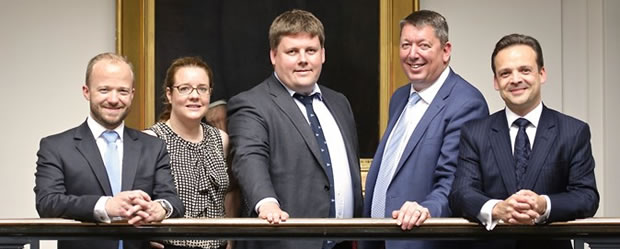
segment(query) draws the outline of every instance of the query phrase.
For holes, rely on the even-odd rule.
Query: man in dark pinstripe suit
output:
[[[546,76],[540,44],[533,37],[517,34],[512,34],[503,37],[496,45],[492,55],[492,68],[494,75],[494,86],[506,103],[506,108],[484,119],[469,122],[461,129],[460,152],[457,171],[450,196],[450,205],[454,213],[481,223],[490,231],[497,223],[530,225],[592,217],[597,210],[599,201],[594,172],[594,161],[591,150],[589,126],[583,122],[546,107],[541,101],[541,85],[545,83]],[[570,241],[535,241],[496,240],[476,242],[475,248],[571,248]]]

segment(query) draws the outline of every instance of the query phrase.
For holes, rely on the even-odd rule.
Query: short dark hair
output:
[[[412,13],[400,21],[400,26],[401,34],[403,28],[407,23],[416,27],[420,27],[428,25],[434,29],[436,37],[440,40],[442,46],[446,44],[449,40],[448,35],[448,25],[446,19],[440,14],[434,11],[428,10],[420,10]]]
[[[539,71],[544,65],[543,54],[542,49],[539,43],[536,39],[532,37],[527,35],[519,34],[513,33],[515,34],[510,34],[503,37],[496,43],[495,48],[492,54],[491,59],[491,66],[494,76],[496,73],[496,69],[494,64],[494,60],[497,54],[502,50],[508,47],[516,45],[525,45],[531,47],[535,51],[536,55],[536,61]]]
[[[321,47],[324,47],[325,36],[324,31],[324,27],[320,20],[311,13],[304,10],[294,9],[285,12],[276,17],[272,23],[269,30],[269,41],[271,50],[275,50],[279,44],[283,36],[300,33],[308,33],[313,37],[318,35]]]

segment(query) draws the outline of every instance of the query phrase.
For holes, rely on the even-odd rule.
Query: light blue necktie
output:
[[[107,144],[107,148],[104,157],[104,162],[110,183],[113,195],[117,195],[121,190],[121,170],[119,156],[116,141],[119,137],[118,132],[111,130],[106,131],[101,134]],[[123,249],[123,240],[119,240],[119,244],[118,249]]]
[[[391,214],[387,216],[385,210],[386,206],[386,193],[395,171],[400,158],[397,158],[399,146],[403,140],[407,140],[410,138],[405,136],[407,126],[410,125],[411,121],[410,115],[413,107],[421,98],[415,91],[410,95],[409,100],[391,133],[391,136],[385,148],[375,186],[372,199],[371,213],[371,217],[376,218],[380,218],[391,217]]]
[[[106,152],[104,156],[104,161],[106,169],[110,183],[113,194],[114,195],[118,194],[121,189],[121,173],[119,155],[117,148],[116,141],[119,137],[118,133],[111,130],[106,131],[101,134],[107,144],[107,148]]]

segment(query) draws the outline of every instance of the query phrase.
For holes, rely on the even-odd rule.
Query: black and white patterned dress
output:
[[[203,132],[203,138],[201,142],[195,143],[186,140],[177,135],[165,122],[158,122],[149,129],[166,142],[171,162],[171,169],[180,198],[185,206],[185,218],[219,218],[225,216],[224,203],[224,197],[230,184],[220,132],[217,128],[201,123]],[[222,240],[172,240],[164,243],[185,247],[218,248],[226,243]]]

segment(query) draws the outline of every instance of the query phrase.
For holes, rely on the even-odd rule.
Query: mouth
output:
[[[312,72],[312,70],[310,69],[298,69],[293,71],[295,72],[293,73],[304,75],[306,75]]]
[[[203,106],[201,105],[186,105],[187,108],[192,109],[199,109]]]
[[[411,69],[415,71],[416,70],[418,70],[427,64],[425,63],[414,63],[408,62],[407,64],[409,67]]]
[[[519,88],[515,88],[509,89],[509,92],[514,95],[519,95],[526,91],[529,88],[525,87],[517,87]]]

